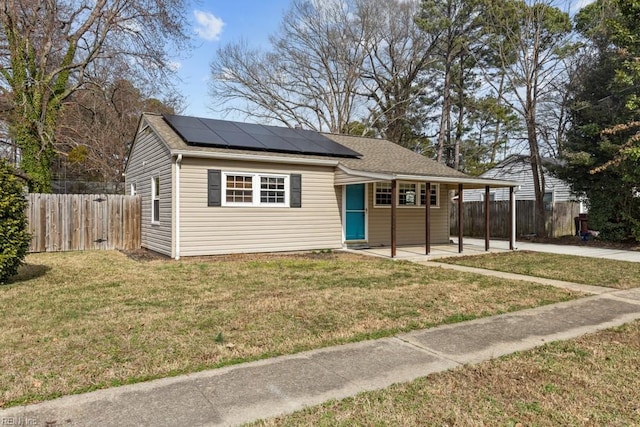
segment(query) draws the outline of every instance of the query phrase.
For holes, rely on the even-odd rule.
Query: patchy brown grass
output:
[[[380,391],[363,393],[341,401],[332,401],[288,416],[254,423],[263,426],[350,426],[354,425],[373,426],[533,426],[617,426],[640,425],[640,321],[570,341],[552,343],[533,350],[430,376],[408,383],[395,385]]]
[[[440,262],[534,276],[598,286],[610,287],[620,289],[628,289],[640,286],[640,263],[566,255],[553,254],[525,251],[494,253],[472,256],[443,258],[438,260]]]
[[[0,407],[53,398],[57,396],[206,369],[233,363],[392,334],[576,298],[579,294],[523,282],[510,282],[489,277],[347,254],[317,254],[282,256],[244,256],[174,261],[154,258],[140,263],[118,252],[30,254],[25,267],[11,285],[0,287]]]

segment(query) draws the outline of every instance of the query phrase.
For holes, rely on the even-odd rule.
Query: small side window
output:
[[[152,178],[151,192],[152,208],[152,223],[159,223],[160,199],[160,180],[159,176],[157,176]]]
[[[551,191],[546,191],[544,194],[543,198],[544,210],[547,211],[551,211],[553,206],[553,192]]]

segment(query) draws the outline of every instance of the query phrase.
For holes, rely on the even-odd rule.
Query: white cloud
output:
[[[213,41],[218,40],[223,28],[225,24],[222,20],[211,13],[198,10],[194,10],[194,14],[197,24],[195,30],[196,34],[204,40]]]

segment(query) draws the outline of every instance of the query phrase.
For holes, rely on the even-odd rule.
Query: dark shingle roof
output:
[[[339,163],[350,169],[369,172],[392,174],[402,174],[444,177],[469,177],[468,175],[446,166],[424,156],[386,140],[371,138],[350,136],[344,135],[324,134],[329,138],[361,154],[362,159],[341,159]]]

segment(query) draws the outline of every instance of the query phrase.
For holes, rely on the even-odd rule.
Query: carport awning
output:
[[[334,179],[334,185],[340,185],[355,184],[398,180],[399,181],[419,181],[442,184],[458,185],[462,184],[465,189],[480,189],[488,186],[493,188],[518,187],[521,183],[513,181],[499,180],[484,178],[453,176],[434,176],[409,174],[390,172],[376,172],[350,169],[342,165],[338,165]]]

